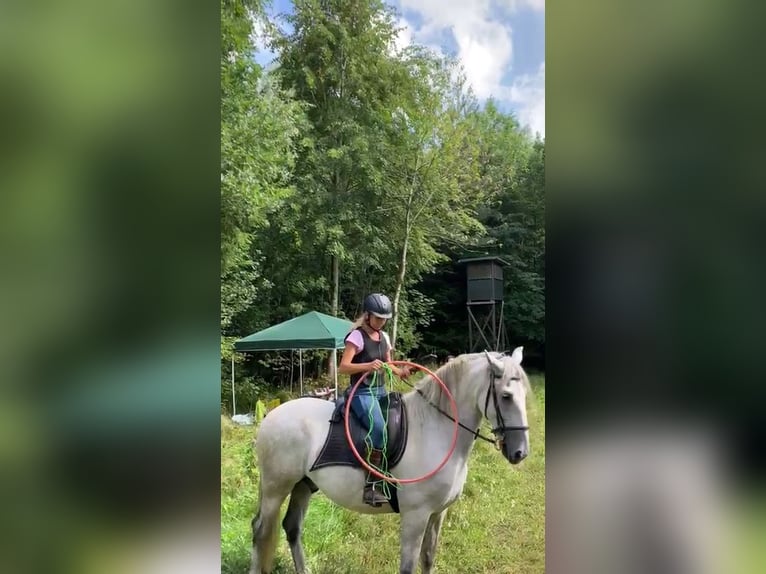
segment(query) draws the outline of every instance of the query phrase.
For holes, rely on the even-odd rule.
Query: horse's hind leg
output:
[[[431,574],[432,570],[441,527],[447,511],[445,510],[431,515],[428,524],[426,528],[420,556],[422,574]]]
[[[287,493],[270,492],[263,489],[261,484],[259,507],[257,514],[252,521],[253,541],[252,560],[250,574],[271,574],[278,537],[279,511]]]
[[[282,523],[291,551],[296,571],[299,574],[303,574],[306,572],[305,565],[305,559],[301,539],[302,529],[304,520],[310,501],[312,491],[305,481],[301,481],[296,484],[291,493],[290,500],[286,514]]]

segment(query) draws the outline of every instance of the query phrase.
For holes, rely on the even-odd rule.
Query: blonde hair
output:
[[[349,333],[350,333],[359,328],[363,326],[365,323],[367,313],[365,312],[358,317],[352,325],[349,331]]]

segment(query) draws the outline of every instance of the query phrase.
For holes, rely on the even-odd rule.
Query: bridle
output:
[[[457,421],[448,413],[428,401],[423,393],[416,387],[404,379],[403,381],[420,394],[423,399],[430,405],[442,414],[452,421],[457,423],[460,427],[474,435],[474,440],[481,438],[483,440],[495,445],[498,450],[502,449],[504,439],[501,433],[509,431],[525,431],[529,430],[529,426],[506,426],[500,411],[495,383],[496,377],[490,366],[490,380],[485,399],[484,416],[489,421],[489,417],[487,412],[490,396],[492,396],[497,418],[497,425],[491,430],[496,438],[490,438],[480,433],[478,429],[474,430]],[[518,377],[514,377],[510,380],[520,380]]]
[[[495,409],[497,420],[496,419],[497,426],[492,429],[492,433],[496,436],[495,442],[482,436],[476,430],[476,436],[495,443],[497,449],[501,450],[504,440],[503,433],[510,431],[525,431],[529,430],[529,426],[507,426],[502,416],[497,395],[497,390],[495,384],[496,377],[490,366],[490,380],[485,399],[484,415],[489,421],[489,417],[487,412],[491,394]],[[520,377],[512,377],[511,380],[519,381]]]

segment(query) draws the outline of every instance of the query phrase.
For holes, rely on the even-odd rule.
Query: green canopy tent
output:
[[[241,352],[291,350],[298,350],[299,354],[301,394],[303,394],[302,382],[302,349],[325,349],[332,350],[333,354],[335,385],[335,396],[338,397],[337,360],[337,349],[342,349],[345,345],[344,339],[351,329],[353,324],[349,321],[314,311],[302,315],[270,327],[238,340],[234,343],[234,352]],[[234,393],[234,360],[232,356],[232,411],[236,415],[236,409]]]

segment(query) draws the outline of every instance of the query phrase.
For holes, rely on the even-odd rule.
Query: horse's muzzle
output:
[[[521,450],[516,450],[511,457],[506,455],[511,464],[517,464],[527,457],[527,453]]]
[[[504,456],[511,464],[516,465],[525,459],[528,455],[528,451],[525,445],[516,445],[512,446],[507,442],[499,439],[498,445]]]

